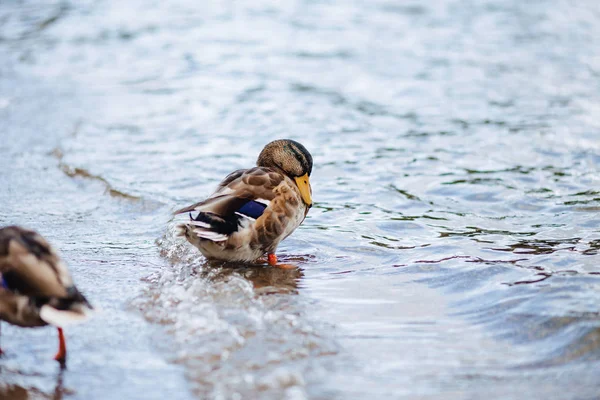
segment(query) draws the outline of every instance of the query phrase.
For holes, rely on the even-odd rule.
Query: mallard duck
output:
[[[275,252],[280,242],[288,236],[303,222],[312,204],[312,192],[309,179],[312,169],[312,156],[303,145],[293,140],[284,139],[274,141],[266,145],[259,155],[256,167],[234,171],[221,182],[214,193],[205,200],[179,210],[175,214],[189,213],[190,220],[180,225],[179,233],[200,250],[203,255],[209,259],[244,262],[257,262],[267,253],[267,262],[272,266],[283,268],[295,268],[292,266],[278,263]]]
[[[88,301],[76,288],[66,266],[46,240],[36,232],[15,226],[10,226],[0,229],[0,320],[22,327],[39,327],[49,325],[56,326],[58,330],[59,346],[55,359],[64,365],[66,361],[66,345],[62,327],[70,323],[80,321],[87,317],[92,308]]]

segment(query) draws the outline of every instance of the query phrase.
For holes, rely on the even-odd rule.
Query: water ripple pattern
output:
[[[598,395],[600,359],[600,56],[600,6],[595,2],[491,0],[475,1],[252,1],[64,1],[47,1],[1,3],[0,9],[0,128],[2,167],[10,172],[6,191],[0,194],[2,223],[25,223],[51,237],[71,256],[75,276],[88,275],[89,260],[110,271],[111,280],[81,278],[101,303],[110,304],[117,282],[128,281],[113,328],[125,334],[128,315],[154,348],[136,348],[137,355],[151,353],[156,367],[135,367],[134,353],[116,370],[143,386],[143,378],[160,381],[165,393],[171,390],[162,376],[184,376],[190,391],[181,398],[482,398],[588,399]],[[251,166],[266,142],[283,136],[302,142],[314,154],[313,188],[315,204],[303,225],[280,248],[282,258],[301,267],[297,272],[207,263],[194,249],[173,235],[172,211],[206,196],[229,171]],[[0,389],[52,396],[54,377],[44,375],[29,356],[30,364],[18,371],[18,357],[10,358],[10,375]],[[65,378],[69,398],[102,398],[79,372]],[[87,338],[79,356],[106,360],[93,341]],[[132,385],[126,398],[147,398]],[[115,345],[116,352],[131,349],[130,342]],[[25,339],[8,339],[6,345],[23,345]],[[17,330],[3,328],[4,337]]]

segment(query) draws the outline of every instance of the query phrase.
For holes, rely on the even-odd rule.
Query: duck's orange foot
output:
[[[57,328],[58,330],[59,343],[59,347],[57,352],[54,358],[57,361],[63,366],[66,364],[66,345],[64,335],[62,328]]]
[[[288,264],[279,264],[276,255],[271,253],[272,254],[268,254],[268,261],[269,265],[277,268],[284,269],[294,269],[298,268],[294,265]]]
[[[65,365],[66,363],[66,354],[64,353],[60,353],[60,351],[54,356],[54,360],[55,360],[60,363],[58,364]]]

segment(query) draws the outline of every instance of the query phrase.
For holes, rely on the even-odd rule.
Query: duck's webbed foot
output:
[[[268,255],[268,264],[271,266],[282,269],[295,269],[298,267],[297,266],[290,264],[286,264],[278,263],[277,257],[275,254],[271,253],[269,254]]]

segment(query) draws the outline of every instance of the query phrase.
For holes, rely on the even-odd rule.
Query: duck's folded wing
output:
[[[270,202],[275,196],[274,189],[284,180],[283,176],[279,173],[267,168],[256,167],[248,170],[239,170],[234,172],[224,179],[219,185],[216,191],[210,197],[205,200],[179,210],[174,213],[178,214],[192,212],[209,212],[224,217],[234,214],[250,201],[254,201],[268,206]]]
[[[175,214],[190,213],[190,221],[186,223],[199,237],[217,242],[226,240],[228,236],[237,231],[244,221],[252,221],[258,219],[276,196],[274,189],[284,180],[282,175],[270,169],[257,167],[247,170],[236,171],[228,176],[219,186],[216,192],[207,199],[203,201],[177,211]]]

